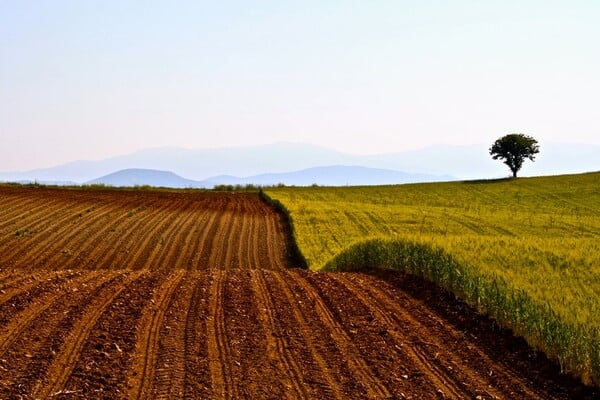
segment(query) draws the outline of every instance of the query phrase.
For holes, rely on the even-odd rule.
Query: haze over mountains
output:
[[[418,182],[460,179],[483,179],[509,176],[508,169],[501,162],[492,160],[485,145],[454,146],[440,145],[407,152],[372,155],[352,155],[322,147],[304,144],[277,143],[271,145],[194,150],[177,148],[159,148],[143,150],[131,154],[94,161],[76,161],[53,167],[29,171],[0,173],[0,181],[32,181],[58,183],[63,182],[79,184],[102,181],[117,186],[133,184],[150,184],[156,186],[185,187],[211,187],[217,184],[271,184],[284,183],[290,185],[356,185]],[[534,163],[526,161],[519,176],[545,175],[584,172],[600,170],[600,146],[595,145],[542,143],[540,153]]]
[[[146,169],[125,169],[84,183],[87,184],[103,184],[113,186],[138,186],[147,185],[161,187],[186,188],[211,188],[217,185],[244,185],[251,184],[267,186],[283,183],[287,185],[306,186],[314,184],[330,186],[351,185],[379,185],[416,182],[426,182],[453,179],[448,176],[444,177],[424,174],[408,174],[390,170],[351,166],[330,166],[326,167],[318,167],[286,173],[261,174],[247,177],[238,177],[226,175],[217,176],[201,181],[186,179],[171,172]]]

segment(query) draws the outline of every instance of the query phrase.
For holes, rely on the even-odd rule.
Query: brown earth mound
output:
[[[86,398],[150,398],[363,399],[446,399],[541,399],[598,398],[600,394],[559,373],[559,369],[506,332],[446,294],[417,279],[397,273],[383,272],[330,274],[282,268],[290,263],[287,254],[286,228],[280,216],[252,194],[58,190],[0,187],[0,242],[2,257],[0,264],[0,398]],[[124,256],[113,247],[129,249]],[[61,253],[66,246],[72,254]]]

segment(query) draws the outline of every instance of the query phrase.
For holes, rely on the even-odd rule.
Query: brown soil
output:
[[[214,268],[276,268],[294,264],[286,239],[286,226],[281,215],[261,201],[256,194],[241,193],[129,191],[121,190],[81,190],[14,187],[0,186],[0,268],[36,271],[43,269],[110,269],[114,270],[135,269],[168,269],[204,270]]]
[[[383,271],[367,273],[319,273],[282,267],[293,265],[287,254],[286,228],[281,217],[254,194],[0,188],[0,398],[86,399],[91,398],[194,398],[327,399],[332,398],[411,399],[542,399],[599,398],[600,392],[559,373],[559,368],[486,318],[480,316],[452,296],[414,277]],[[71,255],[61,253],[67,247]]]

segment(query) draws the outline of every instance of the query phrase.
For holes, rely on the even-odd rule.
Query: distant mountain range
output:
[[[318,167],[287,173],[279,173],[263,174],[245,177],[238,177],[225,175],[213,177],[202,181],[197,181],[184,178],[172,172],[146,169],[125,169],[84,183],[87,184],[103,184],[113,186],[141,186],[146,185],[160,187],[185,188],[211,188],[217,185],[245,185],[249,184],[264,185],[276,185],[282,183],[287,185],[306,186],[314,184],[329,186],[354,185],[376,185],[452,180],[451,176],[438,176],[423,174],[408,174],[396,171],[355,166],[329,166],[327,167]]]
[[[160,171],[151,181],[166,182],[176,186],[201,183],[208,186],[215,184],[244,184],[248,183],[267,184],[279,183],[305,185],[314,183],[326,185],[347,185],[462,179],[477,179],[507,177],[509,170],[501,162],[492,160],[488,153],[488,146],[482,145],[459,146],[439,145],[412,151],[373,155],[353,155],[314,145],[286,143],[276,143],[271,145],[194,150],[177,148],[159,148],[143,150],[131,154],[95,161],[76,161],[53,167],[22,172],[12,172],[0,173],[0,181],[32,181],[57,183],[66,182],[79,184],[98,180],[102,177],[119,172],[113,179],[123,182],[139,182],[132,172],[122,173],[118,171],[138,169]],[[520,176],[545,175],[595,171],[600,170],[600,145],[541,143],[541,150],[535,162],[525,162]],[[168,170],[178,178],[166,175]]]
[[[145,169],[127,169],[119,171],[85,182],[85,184],[100,184],[118,187],[149,186],[179,188],[195,188],[204,187],[197,181],[186,179],[178,175],[168,171],[164,171]]]

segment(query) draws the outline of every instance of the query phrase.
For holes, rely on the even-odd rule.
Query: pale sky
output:
[[[308,0],[239,1],[1,0],[0,5],[0,171],[22,170],[53,165],[79,159],[98,159],[151,147],[168,146],[195,148],[264,144],[282,141],[310,143],[356,154],[403,151],[441,143],[490,145],[498,136],[519,131],[533,136],[540,141],[600,143],[600,0],[531,1],[433,0],[394,1]]]

